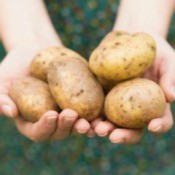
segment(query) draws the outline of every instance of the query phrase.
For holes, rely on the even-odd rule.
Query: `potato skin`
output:
[[[109,47],[109,45],[114,43],[119,42],[117,41],[121,39],[124,40],[122,38],[129,36],[131,36],[127,33],[122,31],[114,31],[109,33],[102,39],[102,40],[99,45],[100,46]]]
[[[27,77],[26,78],[16,81],[13,85],[10,91],[10,95],[13,100],[16,104],[22,117],[29,121],[34,122],[38,121],[44,113],[50,110],[54,110],[57,111],[60,109],[54,100],[52,95],[49,89],[49,86],[44,82],[35,78]]]
[[[100,113],[102,109],[104,101],[104,96],[102,88],[94,76],[91,72],[86,64],[82,63],[82,61],[80,60],[73,59],[70,57],[65,57],[61,59],[54,59],[54,60],[49,67],[48,72],[48,82],[52,93],[57,103],[60,107],[62,109],[70,108],[71,109],[75,110],[78,114],[80,118],[84,118],[90,121],[97,117]]]
[[[97,77],[97,78],[103,89],[105,96],[117,83],[115,81],[111,81],[107,80]]]
[[[51,47],[44,49],[39,52],[33,59],[31,64],[30,69],[31,76],[35,77],[36,78],[44,81],[47,82],[47,70],[50,64],[54,58],[59,58],[70,57],[75,59],[79,59],[83,61],[86,65],[87,64],[85,60],[84,60],[82,56],[75,52],[65,47]]]
[[[126,81],[119,84],[112,89],[108,94],[105,100],[105,113],[108,119],[117,125],[126,128],[141,128],[145,126],[145,124],[148,124],[150,120],[162,116],[165,111],[166,102],[164,94],[159,86],[154,82],[150,80],[142,78],[137,78],[135,79]]]
[[[154,61],[156,54],[156,45],[153,39],[149,35],[142,33],[138,33],[133,35],[125,34],[119,35],[115,37],[113,37],[113,41],[109,36],[101,42],[101,43],[91,54],[89,62],[90,68],[94,74],[98,77],[108,81],[115,81],[117,82],[122,81],[136,77],[142,74],[151,66]],[[114,34],[110,34],[108,35],[112,35]]]

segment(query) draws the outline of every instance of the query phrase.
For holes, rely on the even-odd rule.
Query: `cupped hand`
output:
[[[32,141],[39,142],[47,140],[63,140],[67,138],[72,134],[83,134],[87,133],[90,128],[90,124],[84,119],[78,119],[78,114],[73,110],[69,109],[65,109],[59,114],[55,111],[49,111],[44,114],[38,122],[34,123],[29,122],[19,116],[16,120],[16,125],[19,131],[24,135],[32,140]]]
[[[174,50],[168,42],[162,37],[154,34],[151,36],[155,39],[157,47],[157,52],[155,62],[143,76],[144,77],[152,80],[158,83],[162,89],[165,95],[167,102],[166,109],[163,116],[161,116],[158,118],[151,120],[148,125],[148,129],[149,131],[157,134],[161,134],[166,132],[172,128],[173,124],[173,118],[171,110],[170,105],[175,99],[175,65],[175,52]],[[118,128],[108,120],[104,121],[101,120],[103,119],[98,118],[92,122],[92,126],[94,129],[97,135],[102,136],[100,137],[109,136],[110,142],[119,144],[123,143],[127,144],[128,143],[134,143],[138,142],[141,138],[143,133],[143,129],[138,130],[136,129],[130,129]]]
[[[39,46],[27,48],[18,48],[10,51],[0,64],[0,114],[15,119],[16,125],[19,131],[24,135],[30,139],[34,141],[42,141],[50,139],[53,140],[63,140],[69,136],[73,133],[87,133],[88,136],[92,136],[95,134],[91,130],[89,122],[84,119],[78,119],[78,115],[75,110],[67,109],[63,110],[59,115],[57,111],[47,111],[41,118],[38,122],[32,123],[26,120],[19,116],[19,112],[17,107],[9,95],[9,91],[14,81],[24,77],[29,76],[29,67],[31,62],[34,55],[42,49]]]
[[[157,133],[162,133],[166,132],[173,127],[173,116],[171,111],[170,104],[171,103],[175,100],[175,68],[174,70],[175,64],[175,52],[174,50],[168,42],[162,37],[157,35],[153,35],[154,40],[155,39],[157,46],[157,55],[155,61],[153,65],[144,75],[144,77],[152,80],[158,83],[161,87],[165,95],[167,103],[167,106],[164,114],[162,117],[154,119],[149,123],[148,127],[149,131]]]

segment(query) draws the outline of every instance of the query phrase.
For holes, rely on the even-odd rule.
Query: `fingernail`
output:
[[[107,135],[107,132],[105,132],[97,135],[101,136],[99,137],[103,137]]]
[[[119,144],[124,143],[124,138],[120,138],[111,142],[115,143]]]
[[[174,99],[175,101],[175,87],[173,85],[171,88],[171,92]]]
[[[157,125],[159,126],[155,127],[156,128],[151,131],[155,132],[160,132],[162,129],[162,125]]]
[[[8,105],[2,105],[2,108],[1,109],[3,114],[10,117],[13,117],[13,115],[11,107]]]
[[[48,116],[46,119],[46,123],[51,126],[55,124],[57,118],[58,117],[54,115],[52,116]]]
[[[84,134],[88,131],[86,130],[78,130],[78,133],[83,134]]]
[[[72,126],[75,119],[75,117],[65,117],[63,122],[65,126],[69,127]]]
[[[94,134],[88,134],[89,139],[90,138],[92,138],[96,135]]]

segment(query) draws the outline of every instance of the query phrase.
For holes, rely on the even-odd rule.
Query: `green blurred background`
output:
[[[119,145],[111,144],[107,138],[100,138],[96,137],[92,139],[87,138],[86,136],[72,137],[62,142],[54,141],[56,142],[34,143],[19,134],[12,120],[1,117],[0,120],[0,175],[9,175],[13,174],[22,175],[93,175],[175,175],[175,132],[174,134],[175,128],[163,135],[159,136],[154,135],[146,131],[142,139],[138,144],[132,145]],[[46,2],[48,10],[56,29],[59,33],[65,45],[77,51],[87,58],[91,52],[97,45],[104,35],[109,32],[112,28],[118,6],[118,1],[112,0],[86,0],[88,1],[80,0],[67,1],[59,0],[47,0]],[[173,46],[175,43],[175,33],[174,23],[172,21],[168,39]],[[2,45],[0,47],[0,57],[4,58],[5,52]],[[174,106],[171,110],[174,111]]]

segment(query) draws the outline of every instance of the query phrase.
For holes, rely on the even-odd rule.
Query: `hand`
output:
[[[10,117],[15,119],[16,125],[20,132],[24,135],[30,139],[34,141],[43,141],[48,139],[57,140],[61,140],[66,138],[72,133],[86,133],[90,136],[93,136],[94,134],[90,128],[90,124],[84,119],[78,119],[78,116],[76,112],[70,109],[65,109],[59,114],[55,111],[47,111],[41,118],[38,122],[34,123],[27,121],[18,115],[18,110],[16,105],[10,97],[9,95],[9,91],[14,81],[18,79],[29,75],[29,66],[33,57],[41,48],[37,47],[32,47],[30,48],[19,48],[9,52],[2,62],[0,66],[0,114]]]
[[[148,125],[148,130],[151,132],[158,134],[164,133],[168,131],[173,125],[173,117],[170,109],[170,105],[169,103],[173,102],[175,98],[175,68],[174,70],[175,64],[175,52],[174,50],[163,37],[156,35],[152,35],[156,42],[157,48],[157,53],[155,61],[153,65],[144,75],[145,78],[148,78],[159,83],[159,84],[164,92],[165,95],[167,100],[167,106],[164,115],[150,121]],[[96,119],[96,120],[92,122],[92,126],[95,130],[96,134],[103,137],[109,135],[109,138],[111,142],[120,144],[121,143],[135,143],[140,140],[141,137],[143,133],[143,129],[139,130],[130,129],[118,128],[115,125],[108,121],[102,121],[102,119]]]
[[[63,140],[70,136],[71,134],[75,134],[79,133],[80,134],[84,134],[88,132],[88,135],[91,136],[90,129],[90,124],[84,119],[78,119],[78,114],[74,111],[70,109],[65,109],[59,114],[55,111],[49,111],[44,114],[38,122],[34,123],[29,122],[24,119],[20,117],[16,118],[16,125],[20,132],[24,135],[32,140],[32,141],[39,142],[47,140]]]

